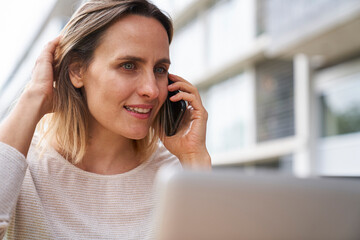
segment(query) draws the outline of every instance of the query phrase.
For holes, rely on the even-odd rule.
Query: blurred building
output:
[[[360,0],[181,0],[159,0],[154,2],[171,14],[175,25],[175,34],[171,49],[172,68],[171,72],[182,76],[192,82],[199,88],[209,115],[207,144],[213,158],[214,165],[218,167],[238,167],[253,171],[260,169],[271,169],[300,176],[321,175],[360,176]],[[19,73],[31,71],[35,57],[30,54],[32,47],[29,47],[21,61],[14,68],[13,74],[9,78],[0,88],[0,116],[6,115],[8,107],[28,79]],[[64,24],[78,2],[74,0],[57,0],[49,11],[48,17],[34,39],[32,46],[50,29],[58,31]]]

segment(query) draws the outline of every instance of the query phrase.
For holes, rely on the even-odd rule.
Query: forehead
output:
[[[138,15],[128,15],[121,18],[111,25],[105,32],[98,47],[94,52],[101,51],[108,51],[113,54],[118,53],[122,54],[133,53],[144,54],[148,51],[156,52],[160,55],[168,55],[169,49],[169,41],[167,33],[164,27],[157,19]]]

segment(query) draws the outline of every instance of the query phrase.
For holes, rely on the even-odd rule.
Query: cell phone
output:
[[[169,90],[168,95],[163,107],[164,107],[161,123],[163,125],[166,136],[171,136],[175,135],[183,117],[186,110],[186,101],[182,100],[175,102],[173,102],[169,99],[173,96],[176,95],[179,91],[170,92]],[[173,83],[170,79],[168,79],[168,83],[169,85]]]

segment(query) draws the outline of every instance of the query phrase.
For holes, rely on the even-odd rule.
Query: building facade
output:
[[[203,102],[209,113],[207,143],[215,167],[237,167],[252,171],[260,169],[270,169],[299,176],[337,175],[360,176],[360,0],[222,0],[157,0],[156,3],[173,17],[175,28],[175,34],[171,49],[172,64],[170,72],[181,76],[194,83],[201,92]],[[5,116],[9,105],[26,81],[19,73],[30,70],[26,62],[32,62],[28,53],[23,61],[14,68],[17,74],[13,74],[6,83],[0,86],[0,115]],[[54,4],[47,19],[34,44],[48,31],[58,31],[64,24],[78,2],[70,0],[57,0]]]
[[[359,76],[360,50],[360,0],[317,0],[313,1],[301,0],[290,1],[282,0],[231,0],[215,1],[211,0],[187,1],[180,6],[176,5],[174,1],[168,0],[168,7],[173,12],[176,29],[172,51],[173,71],[194,82],[200,90],[209,113],[208,138],[208,146],[215,166],[235,166],[251,170],[266,168],[293,173],[298,176],[321,175],[360,175],[360,141],[360,80]]]

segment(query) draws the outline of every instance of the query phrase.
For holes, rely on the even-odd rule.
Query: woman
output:
[[[211,162],[205,144],[207,114],[201,102],[199,94],[195,87],[180,77],[170,74],[169,78],[175,83],[168,86],[169,50],[173,30],[170,19],[155,6],[145,0],[90,0],[80,7],[62,31],[61,36],[52,41],[44,48],[35,65],[30,83],[9,116],[0,126],[0,182],[5,184],[0,185],[0,236],[6,235],[8,239],[147,239],[151,237],[151,212],[154,204],[153,181],[159,167],[168,164],[193,169],[211,169]],[[181,91],[170,99],[176,101],[185,100],[189,105],[178,132],[172,137],[164,136],[158,117],[168,91]],[[34,136],[36,125],[38,129]],[[160,137],[164,145],[159,142]]]

